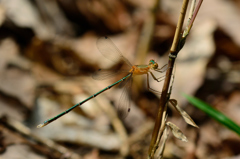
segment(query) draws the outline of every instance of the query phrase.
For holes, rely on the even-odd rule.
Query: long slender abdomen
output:
[[[88,98],[79,103],[68,109],[56,116],[45,121],[41,124],[40,124],[36,127],[39,128],[43,127],[56,120],[62,116],[66,114],[77,107],[80,106],[91,99],[96,97],[98,95],[111,88],[112,87],[125,80],[128,78],[130,78],[131,74],[130,72],[129,74],[116,82],[109,86],[105,88],[94,94]]]

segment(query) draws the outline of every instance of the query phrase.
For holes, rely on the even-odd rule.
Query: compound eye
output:
[[[151,60],[150,59],[149,64],[153,64],[154,62],[155,61]]]
[[[154,69],[157,69],[158,68],[158,64],[156,62],[154,65]]]
[[[156,63],[153,59],[149,61],[149,64],[155,64]]]

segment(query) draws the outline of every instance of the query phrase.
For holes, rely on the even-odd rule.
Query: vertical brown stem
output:
[[[152,138],[149,149],[149,155],[151,159],[153,156],[157,145],[155,144],[158,136],[158,133],[161,137],[162,133],[160,135],[159,133],[159,129],[160,129],[163,118],[162,119],[163,115],[164,108],[166,104],[168,97],[167,99],[169,84],[170,86],[171,75],[172,73],[175,60],[174,58],[169,58],[168,65],[169,68],[166,73],[166,77],[164,83],[163,89],[162,90],[162,94],[160,98],[159,108],[157,116],[155,123],[155,126],[153,131]]]
[[[187,8],[187,7],[189,0],[184,0],[182,6],[182,7],[179,18],[177,26],[175,33],[174,39],[173,42],[171,49],[170,53],[171,52],[175,52],[176,51],[179,40],[181,34],[183,23],[185,16]]]
[[[160,129],[162,125],[161,125],[163,118],[163,114],[168,98],[168,91],[171,79],[171,77],[175,61],[175,59],[179,50],[177,50],[177,48],[178,44],[182,29],[183,23],[185,16],[189,0],[184,0],[182,6],[181,14],[180,14],[176,30],[172,46],[170,52],[168,64],[168,69],[166,73],[166,76],[162,90],[162,94],[160,98],[159,108],[156,120],[155,119],[155,124],[154,129],[152,134],[152,138],[149,149],[148,154],[149,155],[148,158],[151,159],[153,158],[155,151],[158,145],[158,140],[157,142],[158,137],[160,139],[162,135],[163,131],[161,132],[159,132]]]

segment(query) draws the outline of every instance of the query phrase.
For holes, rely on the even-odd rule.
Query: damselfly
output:
[[[124,92],[128,91],[131,87],[132,81],[132,77],[135,75],[141,75],[146,74],[147,76],[147,86],[148,90],[154,93],[160,93],[149,87],[149,73],[153,78],[153,79],[159,82],[162,81],[163,77],[156,78],[152,72],[152,71],[156,71],[162,73],[167,70],[166,69],[167,64],[166,66],[165,64],[162,68],[158,68],[158,64],[154,60],[150,60],[148,65],[131,65],[131,64],[122,54],[111,40],[107,37],[101,37],[103,38],[99,38],[97,42],[97,46],[102,55],[112,61],[117,62],[121,60],[126,63],[126,64],[129,68],[128,71],[121,70],[113,72],[114,71],[104,70],[99,70],[98,73],[93,76],[94,79],[98,79],[99,80],[108,78],[113,76],[119,73],[126,72],[127,72],[127,75],[121,79],[96,93],[84,100],[56,116],[45,121],[37,126],[39,128],[43,127],[56,120],[74,109],[79,106],[80,106],[91,99],[95,98],[98,95],[118,84],[121,83],[124,85],[124,91],[119,99],[123,99],[122,102],[126,97],[126,93]],[[125,103],[125,104],[118,107],[118,114],[122,117],[120,118],[125,118],[128,114],[130,111],[130,102]]]

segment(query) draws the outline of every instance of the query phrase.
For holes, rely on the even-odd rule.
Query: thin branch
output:
[[[166,73],[166,77],[164,83],[162,91],[162,96],[161,94],[159,108],[156,120],[155,121],[155,126],[153,131],[152,138],[149,149],[148,154],[148,158],[151,159],[152,159],[157,148],[157,139],[161,137],[164,129],[162,129],[160,128],[162,127],[163,113],[166,108],[164,108],[168,105],[166,104],[169,97],[168,95],[168,91],[170,83],[175,60],[177,53],[176,53],[180,36],[181,36],[181,34],[183,23],[185,16],[189,0],[184,0],[183,3],[181,13],[179,17],[179,19],[176,30],[172,46],[170,51],[169,58],[168,66],[169,68]],[[172,53],[176,56],[171,56],[172,54]],[[161,132],[160,129],[162,130]]]
[[[59,157],[61,156],[61,158],[66,158],[63,156],[68,155],[70,155],[71,159],[82,159],[82,158],[79,154],[75,153],[61,145],[60,145],[49,139],[45,138],[39,136],[34,134],[31,130],[20,122],[16,120],[9,118],[4,119],[4,117],[0,118],[0,123],[2,123],[6,126],[18,133],[23,137],[29,139],[25,141],[31,145],[34,149],[40,146],[36,146],[36,143],[42,147],[41,149],[38,148],[37,150],[41,152],[43,152],[43,154],[48,153],[44,151],[45,146],[46,147],[49,148],[49,152],[50,151]],[[61,154],[58,154],[59,153]]]

